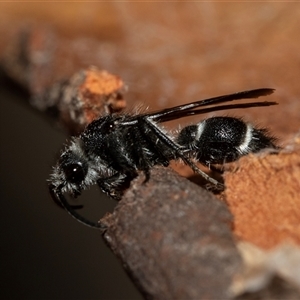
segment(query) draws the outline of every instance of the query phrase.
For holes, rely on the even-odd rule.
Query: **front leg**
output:
[[[119,201],[122,197],[125,189],[129,187],[131,180],[137,176],[137,173],[131,173],[133,172],[129,173],[117,173],[109,177],[100,179],[97,180],[97,183],[101,190],[106,194],[115,200]]]

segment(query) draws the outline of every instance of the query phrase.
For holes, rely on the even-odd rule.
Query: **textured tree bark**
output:
[[[144,184],[144,176],[140,176],[132,182],[131,186],[117,206],[113,213],[101,219],[101,223],[108,227],[103,236],[107,244],[121,260],[123,265],[142,293],[149,299],[230,299],[229,288],[235,275],[239,269],[241,262],[231,231],[232,217],[224,203],[217,199],[210,193],[178,175],[172,170],[160,167],[152,170],[150,180]]]

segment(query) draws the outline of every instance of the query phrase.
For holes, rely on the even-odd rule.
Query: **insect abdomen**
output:
[[[186,147],[186,150],[191,152],[195,159],[206,165],[215,164],[223,164],[227,162],[231,162],[237,160],[238,158],[251,152],[257,152],[265,148],[276,148],[273,142],[274,139],[268,136],[266,130],[254,128],[251,124],[245,122],[240,119],[231,117],[215,117],[204,120],[196,125],[188,126],[182,129],[176,141],[182,146]]]

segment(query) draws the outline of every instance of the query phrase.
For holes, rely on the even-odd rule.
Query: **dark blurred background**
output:
[[[289,140],[299,129],[300,122],[299,79],[300,56],[299,25],[300,11],[297,3],[206,3],[67,3],[63,4],[47,3],[0,3],[0,57],[5,60],[9,47],[17,38],[17,33],[27,26],[47,26],[56,34],[54,40],[57,58],[51,74],[51,81],[67,78],[80,69],[93,65],[119,75],[130,88],[126,96],[129,107],[142,104],[156,109],[204,98],[259,87],[270,87],[278,89],[271,99],[281,104],[275,109],[255,109],[233,112],[238,116],[244,116],[247,120],[267,126],[284,142]],[[48,193],[46,182],[55,159],[67,135],[28,105],[26,95],[8,85],[1,78],[0,87],[0,141],[1,249],[1,277],[0,299],[51,299],[141,299],[140,295],[127,277],[120,264],[103,242],[99,233],[76,222],[52,202]],[[86,204],[87,209],[83,213],[96,220],[114,208],[114,201],[103,197],[96,187],[82,195],[78,201]]]

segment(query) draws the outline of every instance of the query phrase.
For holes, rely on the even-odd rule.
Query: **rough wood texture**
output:
[[[236,164],[237,170],[234,172],[228,172],[225,176],[225,180],[227,188],[224,194],[229,207],[235,218],[234,233],[241,239],[250,241],[260,247],[268,249],[286,242],[292,242],[300,245],[300,229],[299,225],[300,215],[300,147],[299,138],[296,138],[292,146],[276,155],[268,155],[250,156],[243,158]]]
[[[91,67],[85,70],[82,70],[74,74],[70,79],[66,80],[60,81],[46,89],[43,93],[35,94],[31,97],[31,104],[38,109],[45,112],[55,118],[71,135],[75,135],[81,133],[88,124],[101,115],[108,113],[118,112],[126,107],[126,103],[123,96],[125,89],[124,82],[117,76],[103,70],[100,70],[95,67]]]
[[[229,298],[229,288],[235,275],[240,268],[240,259],[231,232],[232,218],[225,204],[218,200],[210,193],[192,183],[166,168],[154,168],[149,181],[144,183],[144,175],[133,181],[131,186],[112,214],[102,219],[101,223],[107,226],[104,238],[109,246],[122,262],[129,274],[145,296],[149,299],[222,299]]]

